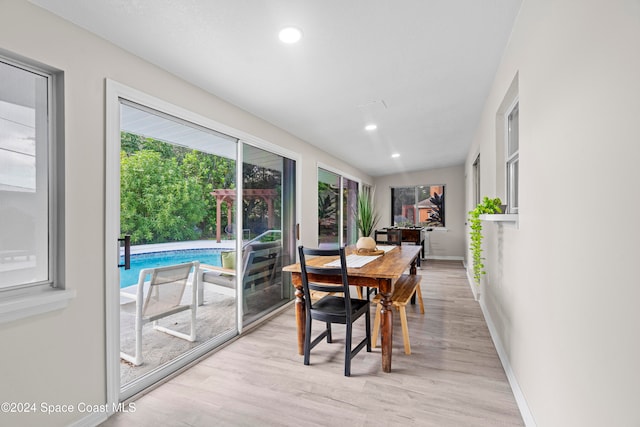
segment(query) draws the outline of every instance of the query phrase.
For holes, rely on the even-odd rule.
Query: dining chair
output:
[[[402,230],[398,229],[388,228],[390,229],[375,230],[374,235],[374,239],[376,242],[376,244],[391,245],[395,245],[399,246],[402,245]],[[366,298],[368,299],[371,294],[377,295],[377,288],[372,288],[366,287]],[[359,298],[363,299],[362,291],[360,287],[358,287],[357,290]]]
[[[315,249],[298,246],[306,316],[304,346],[304,365],[310,365],[310,353],[312,349],[326,338],[327,343],[332,343],[332,333],[331,324],[346,324],[344,375],[349,377],[351,373],[351,359],[366,346],[367,352],[371,352],[371,341],[370,302],[367,300],[351,298],[347,273],[347,267],[344,247],[333,249]],[[366,337],[352,349],[353,323],[364,315],[365,319]],[[307,262],[307,257],[328,257],[327,263],[336,256],[340,258],[340,267],[311,266]],[[313,319],[325,323],[327,327],[312,340],[311,336]],[[329,294],[316,301],[311,300],[311,291],[325,292]],[[328,279],[326,283],[317,279],[317,275],[328,276],[335,276],[334,280]],[[331,295],[333,293],[342,293],[342,296]],[[316,277],[310,279],[311,274]]]

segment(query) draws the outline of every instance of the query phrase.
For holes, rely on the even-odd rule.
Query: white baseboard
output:
[[[506,352],[482,298],[479,303],[493,342],[515,398],[516,402],[526,427],[536,427],[536,423],[512,369]],[[467,277],[473,293],[477,298],[477,288],[474,281],[469,275],[469,271],[467,269]]]
[[[474,280],[470,275],[470,273],[469,269],[468,269],[465,264],[465,268],[468,281],[471,290],[473,294],[476,301],[480,301],[479,289]]]

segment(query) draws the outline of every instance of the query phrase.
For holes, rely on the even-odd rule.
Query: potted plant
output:
[[[476,285],[480,285],[481,276],[485,274],[482,253],[482,241],[483,237],[482,232],[482,223],[479,217],[483,214],[489,214],[502,213],[502,203],[500,198],[492,198],[484,197],[483,201],[476,206],[473,210],[469,212],[470,234],[470,248],[472,252],[473,260],[474,280]]]
[[[375,250],[376,246],[376,242],[371,236],[374,229],[380,218],[379,214],[375,211],[374,204],[374,192],[371,188],[367,187],[360,192],[357,199],[355,212],[354,213],[356,217],[356,224],[361,236],[358,240],[356,245],[357,249],[370,250]]]

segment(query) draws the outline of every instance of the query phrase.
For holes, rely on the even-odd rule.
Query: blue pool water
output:
[[[186,250],[179,250],[156,252],[141,254],[131,254],[131,270],[125,270],[122,266],[120,269],[120,288],[134,285],[138,283],[139,274],[142,269],[182,263],[194,261],[210,265],[221,266],[221,259],[220,257],[221,249],[190,249]],[[125,262],[121,258],[120,263]]]

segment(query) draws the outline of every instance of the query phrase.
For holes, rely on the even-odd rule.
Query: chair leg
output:
[[[310,365],[310,358],[311,336],[311,325],[312,321],[311,317],[307,315],[306,318],[305,330],[304,347],[304,365]]]
[[[135,325],[136,331],[135,354],[135,358],[133,364],[137,366],[141,365],[143,361],[142,354],[142,328],[143,326],[142,321],[137,315]]]
[[[196,322],[196,318],[197,302],[194,301],[193,305],[192,303],[191,316],[190,341],[194,343],[197,337]]]
[[[407,319],[406,308],[403,304],[399,308],[403,338],[405,354],[410,355],[411,353],[408,328]]]
[[[371,352],[372,347],[371,344],[371,326],[370,311],[367,311],[365,314],[366,337],[367,341],[366,348],[367,348],[367,352]]]
[[[345,365],[344,376],[350,376],[351,358],[352,336],[352,323],[348,323],[346,326],[345,347]]]
[[[382,305],[378,302],[376,309],[376,313],[374,321],[372,339],[372,347],[375,348],[377,344],[378,334],[379,336],[381,317],[380,319],[381,313],[381,309]]]
[[[326,323],[327,335],[327,343],[332,343],[332,327],[330,322],[328,322]]]

